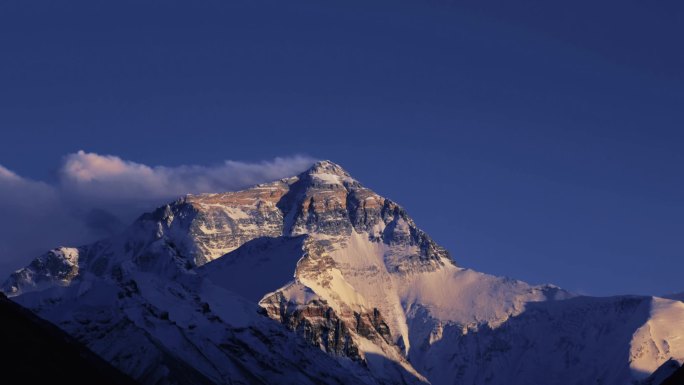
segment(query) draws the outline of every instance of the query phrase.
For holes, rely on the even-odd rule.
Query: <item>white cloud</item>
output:
[[[0,165],[0,182],[4,182],[7,183],[11,181],[16,181],[21,179],[18,175],[4,167],[4,166]]]
[[[59,199],[57,191],[54,187],[42,182],[34,181],[20,177],[15,173],[0,165],[0,204],[1,212],[6,216],[10,213],[23,211],[29,209],[36,212],[47,209],[52,208]]]
[[[188,193],[233,191],[252,185],[295,175],[309,167],[315,159],[304,156],[285,157],[256,163],[233,161],[227,161],[214,166],[185,165],[176,167],[150,166],[122,159],[118,156],[79,152],[66,155],[59,170],[59,181],[53,185],[24,178],[0,165],[0,276],[0,282],[13,270],[25,264],[40,253],[50,248],[61,245],[76,245],[91,241],[121,227],[122,223],[127,223],[143,212]]]
[[[88,233],[85,228],[78,219],[74,217],[63,203],[57,188],[48,184],[23,178],[5,168],[0,166],[0,238],[0,281],[4,279],[10,271],[19,267],[26,262],[30,256],[36,256],[40,253],[68,241],[78,242],[86,240],[78,234]]]
[[[61,180],[61,188],[87,198],[122,200],[131,199],[137,200],[141,197],[156,198],[170,198],[190,193],[230,191],[251,185],[294,175],[304,170],[315,161],[311,157],[297,156],[253,163],[230,161],[214,166],[186,166],[170,167],[158,166],[152,167],[142,164],[124,160],[116,156],[91,153],[80,151],[66,156],[60,172]]]

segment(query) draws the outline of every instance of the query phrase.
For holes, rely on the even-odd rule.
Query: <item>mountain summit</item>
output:
[[[534,286],[512,279],[492,276],[459,267],[447,252],[417,226],[401,206],[363,186],[341,167],[329,161],[320,161],[299,175],[236,192],[189,195],[142,216],[122,234],[83,247],[54,249],[13,274],[2,287],[15,300],[55,323],[123,371],[146,384],[216,383],[351,383],[514,384],[547,383],[621,384],[644,380],[666,362],[684,361],[684,340],[679,326],[684,320],[684,303],[652,297],[581,298],[552,285]]]
[[[315,163],[312,167],[307,170],[304,174],[309,175],[331,175],[339,177],[352,179],[350,174],[339,165],[331,161],[327,160],[323,160]]]

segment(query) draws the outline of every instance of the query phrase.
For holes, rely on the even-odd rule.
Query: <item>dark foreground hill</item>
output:
[[[0,339],[3,353],[0,368],[2,375],[2,384],[8,385],[23,384],[51,384],[60,383],[74,385],[137,385],[138,383],[114,368],[54,325],[37,317],[30,311],[7,299],[5,295],[0,292]]]
[[[681,365],[673,374],[663,381],[660,385],[683,385],[684,383],[684,365]]]

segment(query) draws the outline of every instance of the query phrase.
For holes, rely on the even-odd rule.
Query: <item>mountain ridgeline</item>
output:
[[[458,266],[444,249],[418,228],[402,207],[364,187],[337,164],[322,160],[300,175],[236,192],[187,196],[140,217],[122,234],[81,247],[53,249],[7,278],[2,289],[8,296],[55,324],[122,371],[144,384],[507,384],[655,384],[675,370],[684,359],[684,303],[668,299],[632,296],[603,298],[581,297],[552,285],[533,286],[517,280],[480,273]]]

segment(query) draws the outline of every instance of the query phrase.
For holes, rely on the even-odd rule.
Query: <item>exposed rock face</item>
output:
[[[570,377],[578,384],[624,384],[645,378],[670,357],[684,360],[684,341],[681,337],[684,303],[645,297],[581,298],[551,285],[534,286],[508,278],[496,277],[457,267],[446,251],[420,230],[402,207],[364,187],[339,166],[324,160],[298,176],[236,192],[187,196],[142,216],[121,235],[75,249],[57,248],[11,276],[2,290],[67,331],[125,372],[147,384],[216,383],[322,383],[408,384],[430,382],[435,385],[459,383],[484,384],[562,383]]]
[[[440,247],[419,229],[403,209],[395,203],[378,195],[364,187],[339,166],[329,162],[319,162],[307,172],[299,176],[298,180],[292,186],[290,194],[280,206],[284,208],[286,217],[293,220],[286,227],[286,235],[309,234],[322,234],[341,239],[352,235],[352,229],[359,233],[367,235],[369,240],[384,243],[388,245],[415,247],[414,254],[404,256],[393,268],[399,270],[413,268],[433,269],[441,264],[452,263],[446,250]]]
[[[17,294],[20,290],[25,291],[38,290],[54,283],[67,284],[79,274],[79,258],[80,250],[76,248],[71,248],[61,247],[52,250],[33,260],[30,265],[11,274],[9,278],[3,285],[3,291],[10,294]]]
[[[359,313],[345,314],[339,317],[335,310],[322,300],[314,300],[302,307],[285,299],[282,293],[276,293],[261,302],[268,316],[281,322],[290,329],[302,335],[310,344],[319,346],[327,352],[335,355],[348,357],[356,361],[363,361],[363,357],[354,341],[355,336],[364,338],[376,344],[392,344],[391,334],[378,309],[374,309],[369,313]]]
[[[329,162],[319,162],[300,176],[258,186],[244,191],[219,194],[189,196],[140,219],[159,223],[163,232],[177,239],[194,264],[198,266],[217,258],[235,249],[249,240],[260,237],[293,236],[304,234],[316,234],[339,238],[350,237],[352,229],[368,235],[370,239],[391,245],[416,247],[416,253],[397,265],[398,270],[405,264],[418,264],[428,268],[450,261],[447,252],[432,241],[396,203],[381,197],[361,185],[339,166]]]
[[[311,345],[318,346],[329,354],[348,357],[356,361],[363,361],[358,349],[352,338],[351,333],[356,330],[350,330],[347,326],[349,319],[345,322],[337,315],[335,311],[322,300],[314,300],[302,307],[285,299],[282,293],[277,293],[261,303],[268,316],[280,322],[303,337]],[[372,333],[366,332],[364,337],[370,337]],[[357,329],[361,322],[357,318]]]
[[[161,233],[171,237],[177,242],[184,254],[193,265],[199,266],[224,255],[250,240],[260,237],[281,235],[283,231],[283,213],[276,205],[287,191],[288,185],[284,180],[266,185],[261,185],[245,191],[219,194],[189,195],[148,215],[142,216],[139,221],[158,225]]]
[[[424,380],[411,366],[404,356],[401,348],[396,344],[390,328],[377,307],[368,307],[363,304],[348,302],[336,292],[339,280],[346,285],[339,273],[341,268],[330,253],[336,251],[336,244],[326,238],[321,240],[306,235],[301,243],[301,256],[296,264],[295,281],[265,297],[259,302],[269,317],[278,321],[305,339],[309,344],[316,346],[333,355],[347,357],[367,365],[365,350],[362,348],[370,343],[377,348],[374,353],[382,352],[382,355],[399,364],[402,369],[420,381]]]
[[[420,230],[400,206],[362,186],[338,165],[325,161],[316,164],[309,170],[299,176],[253,187],[243,191],[217,194],[189,195],[138,219],[136,233],[144,227],[146,233],[156,228],[158,237],[169,237],[185,257],[195,266],[199,266],[224,255],[250,240],[261,237],[294,236],[304,234],[316,234],[339,238],[351,236],[352,229],[368,235],[369,239],[391,245],[416,247],[415,255],[408,255],[394,267],[399,270],[408,268],[404,265],[421,265],[428,270],[449,260],[447,252],[432,241],[425,233]]]
[[[306,291],[311,290],[300,283],[302,281],[297,281],[284,289],[266,296],[260,303],[270,317],[281,322],[290,329],[300,334],[310,343],[317,346],[330,353],[351,358],[357,361],[363,361],[364,356],[358,349],[358,338],[364,338],[383,348],[392,350],[398,357],[402,358],[399,350],[393,347],[393,339],[388,326],[377,308],[366,311],[356,311],[348,306],[333,308],[325,300],[311,292],[311,299],[303,302],[296,302],[288,293],[295,289]],[[295,277],[312,278],[320,279],[324,287],[330,289],[330,281],[334,279],[330,272],[337,267],[335,262],[325,251],[325,246],[308,238],[303,247],[304,254],[297,265]]]

